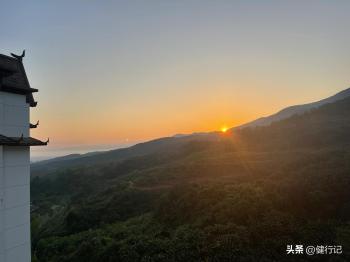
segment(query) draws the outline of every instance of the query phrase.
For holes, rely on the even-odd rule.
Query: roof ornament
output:
[[[36,124],[31,124],[30,122],[30,128],[37,128],[37,127],[39,124],[39,119]]]
[[[25,51],[24,49],[21,55],[18,55],[11,53],[11,56],[22,62],[22,61],[25,56]]]

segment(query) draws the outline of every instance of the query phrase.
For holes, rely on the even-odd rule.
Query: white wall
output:
[[[30,262],[30,257],[30,154],[29,147],[5,146],[0,146],[0,262]],[[29,136],[29,107],[26,103],[25,96],[21,95],[0,92],[0,134],[12,137]]]
[[[23,134],[25,137],[29,136],[29,106],[26,102],[26,98],[25,95],[13,94],[12,93],[0,92],[0,134],[7,136],[14,137],[19,137]]]
[[[29,147],[15,147],[1,146],[0,161],[0,236],[0,253],[4,257],[2,258],[0,254],[0,261],[9,262],[23,261],[24,262],[30,261],[30,176],[30,170]]]

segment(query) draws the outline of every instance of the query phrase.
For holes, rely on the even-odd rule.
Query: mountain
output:
[[[37,162],[31,164],[31,171],[32,177],[36,176],[47,175],[60,169],[78,166],[91,166],[95,165],[121,161],[133,157],[139,157],[152,154],[161,154],[166,155],[170,152],[175,152],[181,149],[183,145],[190,142],[215,140],[217,136],[217,133],[206,133],[208,134],[200,133],[202,134],[197,134],[175,137],[166,137],[157,139],[142,143],[140,143],[130,147],[107,151],[86,153],[87,154],[75,154],[64,157],[53,158],[53,159]]]
[[[345,97],[282,120],[273,122],[269,125],[238,129],[231,132],[157,139],[126,148],[78,158],[34,164],[32,168],[31,193],[32,212],[31,217],[33,261],[160,261],[249,261],[293,261],[294,257],[286,255],[286,246],[293,242],[308,245],[318,245],[322,243],[335,243],[343,246],[344,252],[336,257],[336,261],[350,261],[350,254],[347,248],[350,244],[350,97]],[[302,261],[315,261],[315,256],[304,256]]]
[[[195,133],[186,135],[180,134],[174,136],[157,139],[132,146],[131,147],[101,152],[93,152],[85,154],[74,154],[66,156],[38,162],[31,164],[32,176],[48,175],[47,174],[54,172],[63,167],[67,168],[77,166],[87,166],[111,162],[122,161],[127,158],[147,155],[157,153],[165,153],[176,150],[180,148],[185,144],[191,142],[220,139],[221,135],[220,132],[212,132],[210,133]],[[349,88],[340,92],[335,95],[317,102],[307,104],[288,107],[275,114],[268,117],[264,117],[237,127],[230,129],[234,132],[245,127],[251,127],[266,126],[284,119],[286,119],[295,115],[300,115],[306,112],[337,101],[341,100],[350,96],[350,88]]]
[[[63,167],[66,168],[77,166],[88,166],[105,163],[121,161],[131,157],[139,157],[151,154],[166,154],[173,151],[180,150],[183,145],[192,142],[216,140],[222,138],[220,132],[213,132],[209,133],[196,133],[185,135],[176,135],[172,137],[166,137],[157,139],[142,143],[126,148],[100,152],[93,152],[85,154],[74,154],[34,163],[31,166],[32,176],[37,176],[46,175],[55,172]],[[253,127],[266,126],[279,121],[286,119],[295,115],[301,115],[306,112],[316,109],[324,105],[330,104],[341,100],[350,96],[350,88],[349,88],[340,92],[335,95],[317,102],[307,104],[288,107],[275,114],[268,117],[260,118],[252,122],[231,129],[231,131],[235,132],[246,127]]]
[[[332,96],[322,100],[315,102],[306,104],[291,106],[284,109],[272,115],[266,117],[262,117],[255,120],[239,126],[237,127],[232,128],[235,129],[241,129],[247,127],[266,126],[276,121],[281,121],[279,120],[285,119],[292,116],[296,114],[301,114],[313,109],[317,108],[323,105],[335,102],[341,100],[350,96],[350,88],[348,88]]]

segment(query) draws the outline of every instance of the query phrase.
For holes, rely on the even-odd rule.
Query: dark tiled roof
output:
[[[22,61],[18,59],[0,54],[0,90],[6,92],[25,94],[27,103],[31,106],[35,106],[36,104],[33,97],[32,93],[39,91],[31,88],[28,80],[26,74]]]
[[[47,145],[47,142],[43,142],[37,139],[30,137],[8,137],[1,135],[0,136],[0,145],[11,146],[40,146]]]

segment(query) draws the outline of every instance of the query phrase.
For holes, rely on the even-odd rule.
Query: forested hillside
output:
[[[79,158],[64,160],[55,163],[37,164],[32,168],[31,194],[32,198],[32,245],[33,261],[218,261],[350,261],[350,97],[263,127],[246,128],[228,133],[215,133],[207,135],[160,139],[125,149]],[[343,245],[343,255],[286,255],[286,246],[292,244],[315,245]]]

